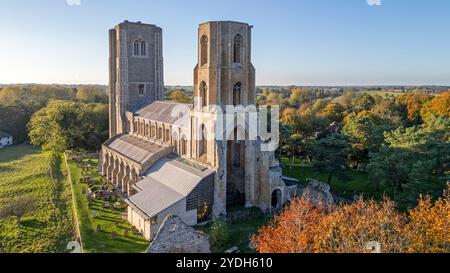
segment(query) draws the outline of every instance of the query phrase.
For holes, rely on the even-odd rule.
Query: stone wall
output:
[[[165,219],[155,238],[147,251],[149,253],[211,253],[209,240],[207,235],[199,233],[194,229],[183,222],[181,218],[173,215],[168,215]]]

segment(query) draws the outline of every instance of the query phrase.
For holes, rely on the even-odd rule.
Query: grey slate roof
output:
[[[134,186],[140,191],[126,200],[129,205],[139,210],[147,216],[147,219],[152,217],[181,201],[191,193],[203,179],[214,173],[214,171],[207,169],[203,171],[193,168],[177,160],[166,157],[153,165],[145,175],[144,179]]]
[[[0,138],[7,138],[12,137],[12,135],[3,131],[0,131]]]
[[[170,102],[157,101],[157,102],[152,103],[145,106],[135,112],[136,115],[142,118],[169,124],[174,124],[179,120],[181,115],[186,117],[193,105]]]
[[[111,139],[106,142],[105,145],[106,146],[120,154],[132,160],[141,164],[146,162],[151,157],[156,153],[162,151],[164,147],[139,138],[128,134],[125,134]]]

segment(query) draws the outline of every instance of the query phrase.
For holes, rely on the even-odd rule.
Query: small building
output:
[[[1,131],[0,132],[0,149],[3,148],[4,148],[13,144],[13,138],[11,134]]]
[[[211,211],[214,200],[214,172],[206,168],[192,165],[182,158],[173,158],[169,156],[159,161],[152,166],[141,181],[132,186],[137,193],[125,200],[128,205],[128,221],[148,240],[153,240],[159,229],[162,223],[168,215],[176,215],[182,219],[185,223],[192,226],[212,219]]]

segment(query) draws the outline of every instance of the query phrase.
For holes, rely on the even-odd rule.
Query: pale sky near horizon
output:
[[[368,5],[379,0],[231,0],[224,1],[206,0],[6,0],[0,0],[0,84],[17,83],[106,84],[108,80],[108,29],[125,20],[138,21],[155,24],[163,28],[165,77],[165,85],[192,85],[194,68],[197,58],[197,28],[200,23],[213,20],[230,20],[246,22],[254,26],[252,46],[253,62],[257,70],[257,85],[450,85],[450,0],[381,0],[381,5]]]

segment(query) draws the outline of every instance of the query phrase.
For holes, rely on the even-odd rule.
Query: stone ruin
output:
[[[184,223],[180,217],[173,215],[169,215],[164,220],[157,234],[146,252],[149,253],[211,253],[208,236],[197,231],[193,228]]]
[[[327,184],[314,179],[308,178],[307,181],[307,186],[303,189],[302,196],[311,200],[313,204],[318,205],[320,204],[325,205],[329,205],[334,203],[335,201],[330,189],[330,185]]]

